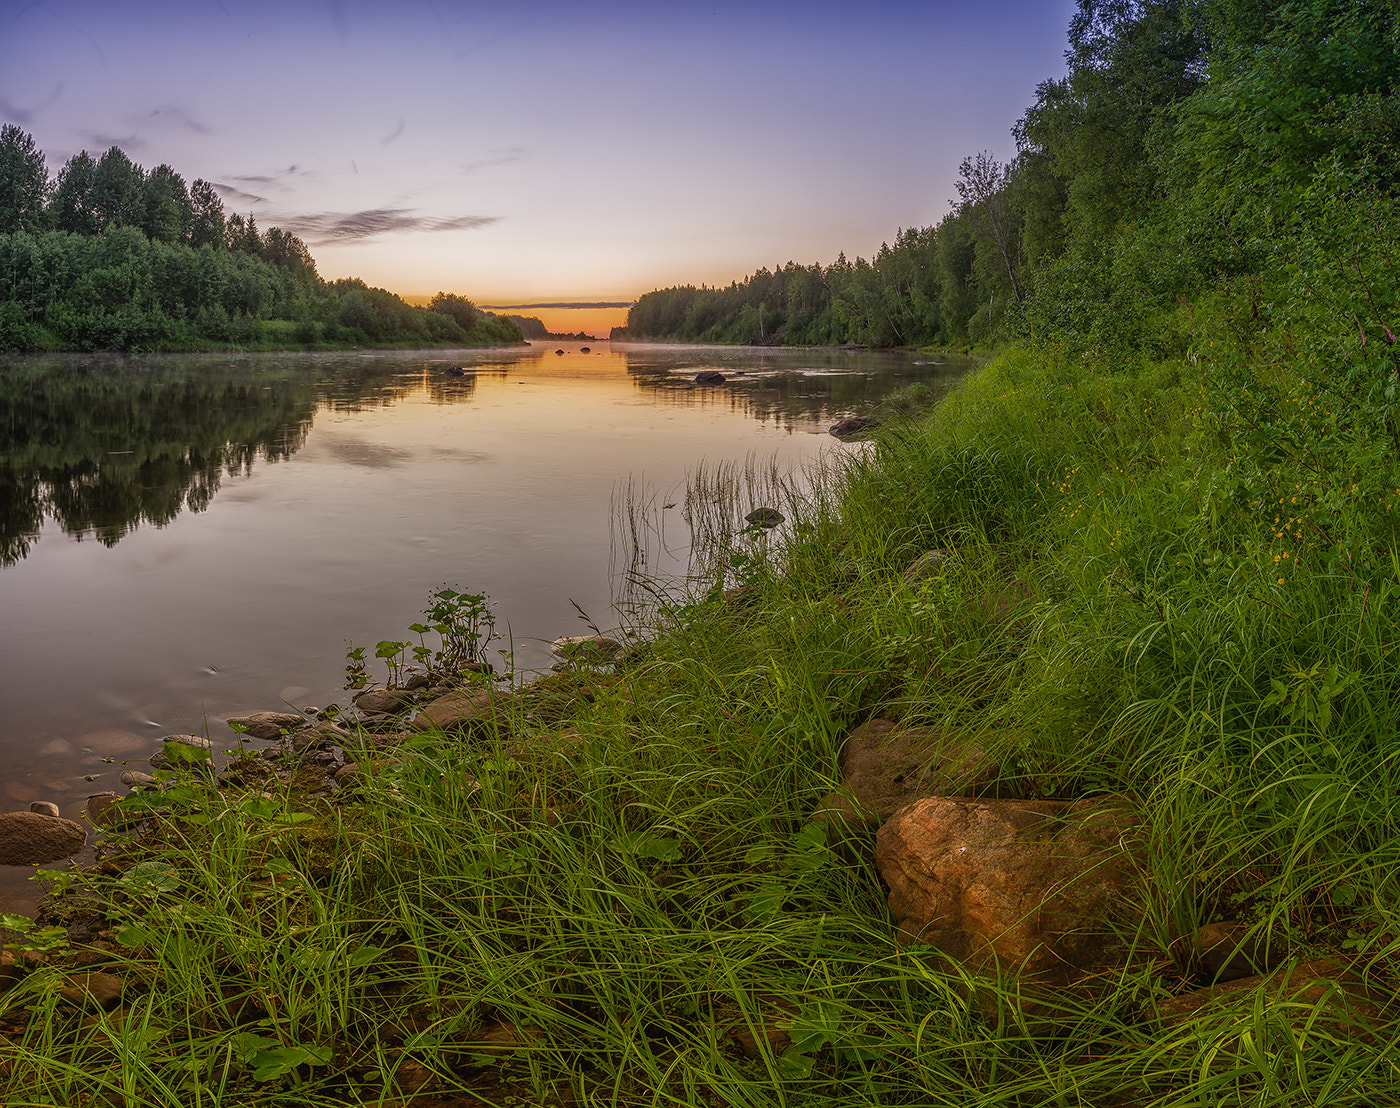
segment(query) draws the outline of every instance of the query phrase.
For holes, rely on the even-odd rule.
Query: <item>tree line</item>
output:
[[[948,214],[934,226],[901,231],[870,260],[765,268],[725,288],[678,286],[642,295],[616,337],[675,341],[960,346],[1028,336],[1180,353],[1191,351],[1207,333],[1258,341],[1287,306],[1332,335],[1338,327],[1388,349],[1393,342],[1395,277],[1384,261],[1399,234],[1394,198],[1400,166],[1400,46],[1394,0],[1081,0],[1069,27],[1066,76],[1040,83],[1036,99],[1013,129],[1017,153],[1006,165],[985,151],[963,159]],[[1322,274],[1327,258],[1345,262]]]
[[[200,178],[190,184],[168,164],[146,171],[115,145],[96,160],[84,150],[70,158],[53,181],[31,135],[11,123],[0,128],[0,350],[147,350],[385,345],[412,346],[486,346],[523,342],[517,325],[478,308],[462,296],[440,292],[426,308],[409,305],[397,295],[354,278],[325,282],[300,237],[276,227],[260,231],[253,216],[227,212],[213,184]]]

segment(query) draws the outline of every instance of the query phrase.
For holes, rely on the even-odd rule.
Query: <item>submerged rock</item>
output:
[[[877,418],[868,416],[850,417],[839,421],[829,428],[829,433],[834,436],[840,438],[854,437],[878,427],[880,422]]]
[[[0,814],[0,865],[43,865],[71,856],[82,850],[86,842],[86,830],[76,822],[51,814],[29,811]]]
[[[765,528],[771,528],[779,526],[784,520],[784,516],[776,509],[769,507],[759,507],[747,514],[744,518],[748,524]]]
[[[596,635],[566,636],[558,638],[551,643],[551,651],[559,657],[569,661],[598,664],[608,663],[617,659],[624,651],[623,645],[616,640],[606,636]]]
[[[697,374],[693,379],[696,384],[707,385],[718,385],[726,382],[726,378],[724,374],[716,370],[706,370]]]

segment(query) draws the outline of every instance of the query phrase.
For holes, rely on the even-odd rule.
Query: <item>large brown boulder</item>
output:
[[[83,849],[86,842],[86,831],[80,824],[69,819],[32,811],[20,811],[0,815],[0,865],[41,865],[74,855]]]
[[[487,687],[456,690],[428,703],[413,719],[412,726],[415,731],[441,730],[462,732],[477,735],[485,734],[495,729],[505,729],[511,718],[512,695]]]
[[[1122,912],[1140,820],[1133,806],[1118,798],[1096,798],[1077,801],[983,801],[928,797],[899,812],[879,829],[876,848],[877,867],[890,890],[889,905],[900,939],[927,944],[975,971],[1007,970],[1029,985],[1063,985],[1123,963],[1112,920]]]
[[[999,768],[981,742],[929,728],[903,728],[888,720],[876,718],[855,729],[845,741],[841,758],[842,786],[822,799],[812,817],[825,824],[834,839],[847,834],[873,834],[885,820],[914,801],[931,796],[985,796],[997,790]]]

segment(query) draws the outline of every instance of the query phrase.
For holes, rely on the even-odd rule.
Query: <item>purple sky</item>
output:
[[[115,143],[146,169],[167,161],[189,181],[201,176],[221,187],[227,208],[294,231],[309,243],[325,278],[354,275],[412,298],[450,290],[486,304],[631,300],[645,290],[680,283],[727,283],[765,265],[870,255],[899,228],[935,223],[947,209],[960,159],[983,148],[1005,160],[1015,152],[1009,129],[1033,100],[1037,83],[1062,74],[1065,34],[1075,0],[929,0],[925,2],[588,3],[298,0],[0,0],[0,119],[22,125],[45,151],[53,174],[79,148],[96,156]]]

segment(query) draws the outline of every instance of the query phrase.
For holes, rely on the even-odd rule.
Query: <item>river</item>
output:
[[[648,572],[684,574],[688,541],[682,510],[688,478],[699,467],[753,459],[791,469],[855,447],[825,433],[837,419],[869,409],[892,390],[921,381],[941,395],[970,364],[905,352],[649,346],[540,342],[512,350],[124,357],[63,355],[0,359],[0,812],[48,799],[77,819],[89,794],[115,789],[125,762],[140,770],[165,734],[197,731],[223,742],[231,714],[341,701],[347,649],[408,635],[434,588],[447,585],[491,596],[503,641],[526,672],[549,664],[548,640],[589,631],[579,609],[605,631],[627,620],[616,604],[626,591],[616,523],[620,502],[646,502],[666,530]],[[23,867],[0,867],[0,909],[27,910],[37,892]],[[694,375],[711,368],[726,375],[724,385],[697,386]]]

